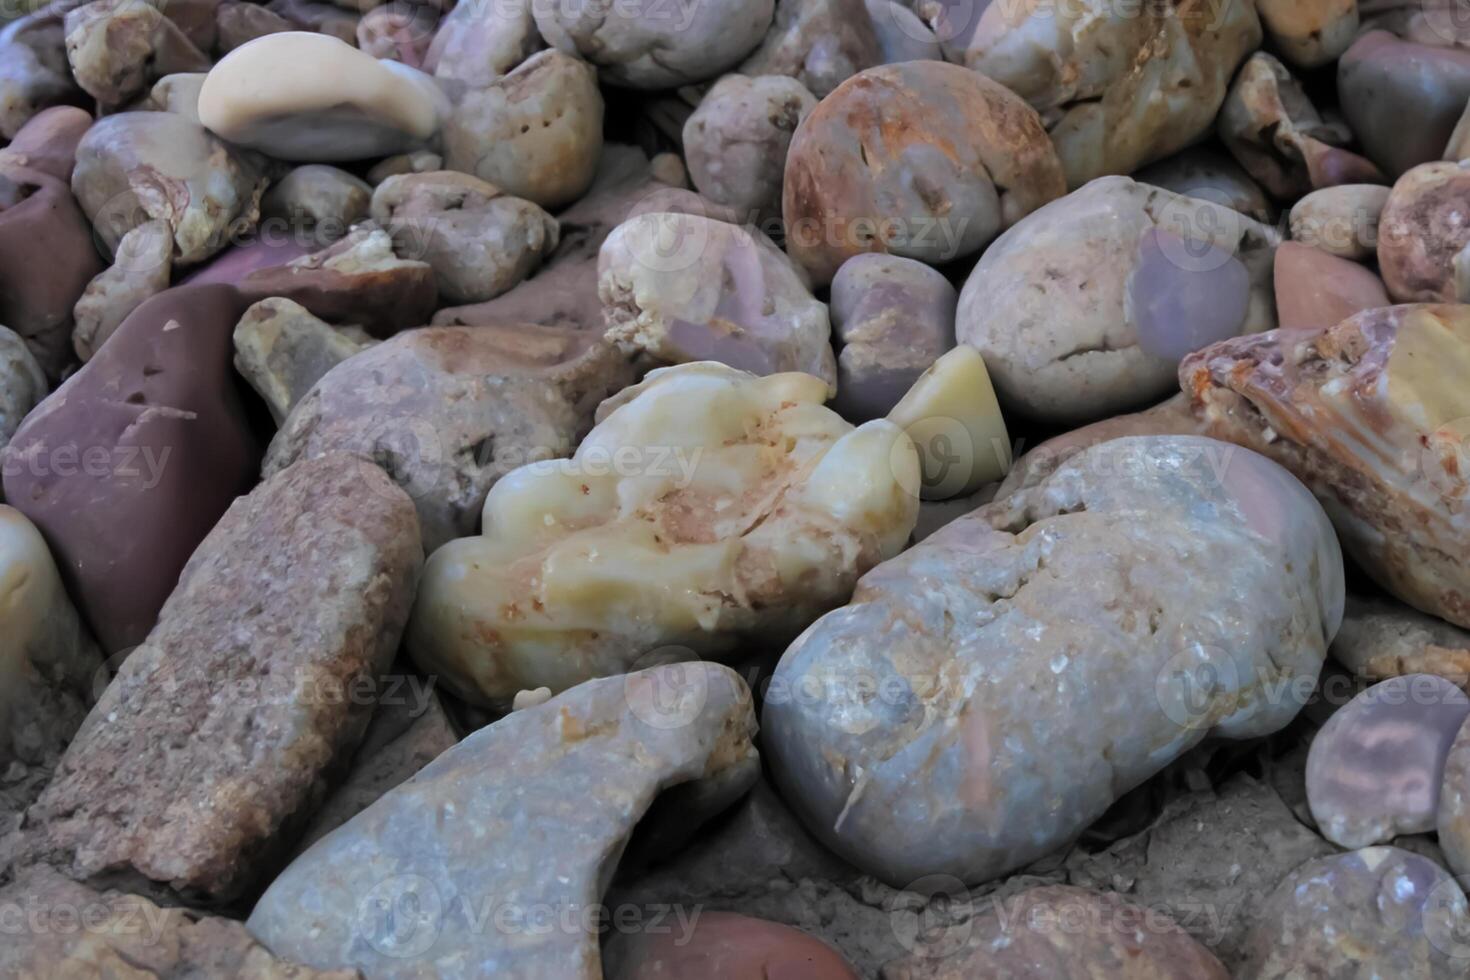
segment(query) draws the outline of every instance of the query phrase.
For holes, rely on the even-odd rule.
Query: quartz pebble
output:
[[[920,454],[922,487],[919,494],[925,499],[941,499],[972,494],[983,484],[999,480],[1010,466],[1010,442],[997,400],[980,354],[963,344],[939,357],[918,379],[887,416],[888,420],[904,429]]]

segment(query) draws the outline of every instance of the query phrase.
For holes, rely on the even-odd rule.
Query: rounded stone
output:
[[[1369,268],[1310,246],[1288,240],[1277,248],[1274,266],[1274,284],[1278,321],[1281,327],[1327,328],[1333,326],[1361,311],[1389,306],[1391,302],[1379,277]]]
[[[836,952],[821,941],[795,928],[733,913],[705,911],[698,918],[687,935],[677,931],[621,933],[614,938],[605,956],[609,980],[859,980],[856,971]]]
[[[1378,239],[1380,217],[1391,193],[1390,188],[1372,184],[1346,184],[1314,191],[1299,200],[1291,209],[1289,220],[1292,240],[1345,259],[1362,260],[1375,255]]]
[[[1456,283],[1456,257],[1470,242],[1470,162],[1426,162],[1407,171],[1394,185],[1379,219],[1377,251],[1380,269],[1388,292],[1398,302],[1455,302],[1459,296]]]
[[[1191,352],[1241,333],[1248,312],[1251,285],[1248,270],[1234,255],[1209,242],[1191,244],[1171,232],[1156,227],[1146,230],[1138,242],[1136,263],[1128,284],[1128,296],[1136,326],[1139,348],[1148,354],[1176,362]],[[1188,255],[1192,261],[1178,262],[1178,255]]]

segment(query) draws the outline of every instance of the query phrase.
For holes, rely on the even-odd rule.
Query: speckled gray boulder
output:
[[[1313,860],[1297,869],[1265,899],[1262,914],[1247,941],[1245,961],[1235,974],[1237,980],[1298,980],[1302,978],[1414,978],[1418,980],[1449,980],[1464,977],[1470,958],[1470,921],[1465,894],[1450,875],[1428,858],[1394,847],[1372,847]]]
[[[745,793],[759,773],[750,693],[734,671],[710,663],[665,666],[585,683],[537,707],[520,710],[469,737],[298,858],[264,893],[247,922],[250,931],[277,954],[319,967],[354,967],[383,980],[432,976],[450,980],[499,976],[530,980],[596,980],[602,976],[595,909],[635,828],[657,836],[675,826],[687,833]],[[666,790],[680,803],[663,812],[656,800]]]
[[[1271,733],[1289,722],[1310,694],[1341,615],[1344,585],[1340,551],[1327,518],[1308,492],[1275,463],[1212,440],[1183,436],[1122,438],[1080,452],[1041,483],[952,523],[859,581],[852,603],[823,617],[785,652],[765,697],[764,744],[780,787],[814,834],[847,859],[887,882],[901,885],[934,873],[977,883],[1001,875],[1068,843],[1119,797],[1206,737],[1249,738]]]

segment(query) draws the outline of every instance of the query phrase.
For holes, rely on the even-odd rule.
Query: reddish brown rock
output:
[[[103,108],[114,110],[146,92],[159,78],[172,73],[207,71],[212,62],[162,10],[167,6],[121,0],[95,0],[70,11],[65,18],[67,56],[75,79]]]
[[[1274,260],[1273,280],[1279,325],[1284,328],[1328,328],[1361,311],[1389,306],[1390,302],[1382,281],[1369,268],[1314,247],[1289,241],[1278,246]]]
[[[44,173],[63,181],[69,181],[75,162],[77,145],[94,120],[87,111],[73,106],[57,106],[43,111],[32,118],[0,153],[0,173],[6,173],[13,167],[26,168]]]
[[[842,956],[820,940],[789,926],[726,912],[707,911],[700,914],[686,934],[675,930],[616,933],[604,953],[603,968],[609,980],[780,980],[858,980],[858,975]]]
[[[229,900],[269,870],[322,795],[330,768],[343,762],[363,735],[380,677],[392,661],[423,559],[411,502],[380,470],[362,458],[340,454],[302,463],[279,474],[236,502],[195,552],[148,639],[128,657],[65,755],[52,782],[29,812],[14,851],[23,863],[46,862],[79,881],[102,875],[135,875],[208,900]]]
[[[1406,305],[1366,311],[1325,329],[1276,331],[1228,340],[1189,356],[1180,364],[1180,384],[1209,434],[1251,448],[1280,462],[1317,495],[1332,519],[1344,547],[1380,585],[1411,605],[1462,626],[1470,626],[1470,576],[1463,559],[1470,536],[1465,509],[1470,474],[1465,443],[1470,436],[1470,394],[1462,380],[1470,371],[1470,306]]]
[[[1470,162],[1429,162],[1407,171],[1394,185],[1380,216],[1377,252],[1380,269],[1389,293],[1399,302],[1455,302],[1470,298],[1457,283],[1457,273],[1462,278],[1470,269],[1461,270],[1467,260],[1456,258],[1470,243],[1470,224],[1465,220],[1470,211]]]
[[[787,75],[795,78],[820,100],[853,74],[881,63],[882,53],[872,20],[861,0],[777,0],[774,19],[759,46],[736,70],[745,75]]]

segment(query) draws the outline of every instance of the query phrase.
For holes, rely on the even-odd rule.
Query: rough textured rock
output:
[[[79,145],[71,187],[108,255],[114,253],[124,233],[153,218],[167,221],[174,232],[175,260],[183,265],[198,262],[221,250],[255,223],[265,182],[252,160],[183,115],[167,112],[126,112],[100,119],[88,131]]]
[[[21,337],[7,328],[0,326],[0,455],[25,417],[48,393],[49,388],[44,371]]]
[[[199,118],[208,129],[231,143],[260,150],[276,158],[304,162],[334,162],[380,157],[413,149],[438,132],[449,112],[449,100],[430,76],[399,62],[377,59],[355,47],[355,23],[350,43],[320,33],[297,31],[264,35],[230,52],[211,69],[198,97]]]
[[[462,94],[444,128],[445,166],[481,178],[506,192],[546,208],[564,207],[581,197],[594,180],[603,146],[604,102],[597,85],[597,74],[588,64],[559,50],[535,53],[503,77]]]
[[[713,0],[691,6],[654,8],[636,4],[531,4],[536,27],[549,45],[589,61],[598,68],[601,81],[638,89],[666,89],[715,77],[732,68],[759,43],[772,21],[774,0]]]
[[[657,212],[635,215],[612,231],[599,250],[597,291],[602,301],[607,339],[630,351],[644,351],[666,364],[711,360],[760,375],[799,371],[822,378],[831,390],[837,384],[827,307],[814,297],[807,281],[793,262],[759,231],[694,214]]]
[[[1439,159],[1470,96],[1470,51],[1404,41],[1385,31],[1375,30],[1362,34],[1339,60],[1337,70],[1338,93],[1345,118],[1367,155],[1392,179],[1419,164]]]
[[[1417,608],[1470,627],[1470,588],[1460,556],[1464,550],[1463,502],[1467,489],[1463,442],[1470,410],[1459,382],[1470,347],[1470,307],[1411,305],[1365,311],[1327,329],[1282,331],[1227,341],[1190,356],[1179,367],[1180,384],[1209,434],[1244,445],[1277,460],[1315,492],[1332,519],[1345,550],[1385,589]]]
[[[166,220],[154,219],[130,229],[118,243],[111,266],[92,280],[76,303],[73,314],[72,346],[82,361],[88,361],[129,315],[146,300],[168,288],[171,276],[174,245],[172,229]]]
[[[292,411],[270,447],[264,469],[269,475],[301,459],[348,450],[378,461],[416,502],[427,552],[475,532],[487,491],[506,473],[526,463],[566,456],[591,427],[596,405],[635,380],[629,361],[591,334],[558,328],[516,326],[431,328],[406,332],[328,371]]]
[[[1038,116],[1010,91],[982,75],[941,62],[911,62],[865,70],[842,84],[804,118],[792,139],[787,156],[782,205],[789,253],[821,285],[828,283],[844,260],[863,252],[886,252],[935,264],[969,255],[989,243],[1001,230],[1066,191],[1061,166]]]
[[[1470,162],[1431,162],[1412,168],[1396,181],[1380,215],[1377,254],[1384,283],[1396,302],[1455,302],[1470,299],[1470,295],[1461,295],[1457,282],[1464,259],[1456,259],[1470,242],[1470,226],[1464,218],[1470,210]]]
[[[87,111],[73,106],[58,106],[38,112],[14,136],[9,144],[0,151],[0,173],[8,174],[13,168],[22,168],[41,172],[68,183],[75,164],[77,145],[94,120]]]
[[[1463,976],[1467,919],[1467,899],[1455,881],[1431,860],[1394,847],[1373,847],[1314,860],[1297,869],[1266,898],[1258,924],[1248,940],[1247,957],[1236,975],[1239,980],[1280,980],[1308,976],[1335,977],[1411,977],[1440,980]]]
[[[174,288],[142,304],[120,327],[103,349],[28,416],[7,447],[3,473],[5,497],[45,533],[70,592],[108,655],[143,641],[189,556],[237,495],[247,491],[253,480],[259,453],[232,378],[230,333],[247,304],[232,287],[213,285]]]
[[[1243,167],[1275,197],[1292,200],[1313,189],[1343,184],[1384,183],[1384,176],[1372,162],[1338,146],[1349,141],[1351,134],[1344,125],[1325,122],[1285,66],[1269,53],[1257,52],[1242,67],[1219,114],[1218,131],[1223,142]]]
[[[145,898],[116,891],[97,892],[48,869],[30,869],[0,891],[0,908],[32,913],[31,927],[7,931],[7,942],[0,950],[0,972],[18,978],[65,977],[69,980],[112,980],[120,977],[179,980],[208,977],[230,977],[255,980],[356,980],[356,972],[320,972],[278,959],[248,933],[241,923],[180,908],[159,907]]]
[[[1281,328],[1326,329],[1360,312],[1389,306],[1391,302],[1381,279],[1367,267],[1295,241],[1285,241],[1277,248],[1273,268],[1277,321]]]
[[[744,794],[758,774],[751,695],[737,674],[716,665],[695,663],[662,667],[588,683],[534,708],[521,710],[472,735],[297,859],[265,892],[248,921],[249,930],[277,953],[317,966],[357,967],[374,976],[468,978],[492,975],[565,980],[600,978],[597,906],[636,825],[644,834],[678,828],[688,832]],[[537,927],[547,913],[573,916],[560,928]],[[398,912],[412,901],[422,913],[405,921]]]
[[[67,55],[76,83],[96,99],[101,108],[114,110],[147,91],[156,80],[171,73],[208,71],[211,61],[163,11],[164,7],[130,0],[95,0],[67,12],[65,21]]]
[[[27,814],[18,849],[26,864],[41,859],[77,879],[132,873],[194,896],[227,901],[259,878],[322,796],[326,776],[356,746],[368,721],[376,682],[390,665],[409,607],[422,557],[412,503],[381,471],[360,457],[340,454],[303,463],[268,480],[233,505],[190,560],[155,629],[123,664],[60,763],[53,781]]]
[[[737,69],[742,74],[754,76],[778,74],[795,78],[819,99],[824,98],[849,76],[882,63],[882,55],[877,36],[863,0],[776,0],[774,19],[759,46]]]
[[[799,122],[816,106],[818,100],[795,79],[779,75],[750,77],[732,73],[715,82],[683,126],[682,141],[692,183],[708,200],[735,208],[745,221],[753,223],[780,216],[783,179],[788,146]]]
[[[667,980],[671,978],[700,978],[704,980],[747,980],[754,977],[800,977],[806,980],[858,980],[858,976],[838,953],[814,938],[788,926],[729,913],[703,912],[684,936],[671,931],[614,933],[604,952],[603,972],[612,980]]]
[[[389,177],[374,189],[371,211],[374,220],[392,234],[397,255],[427,263],[434,271],[439,293],[450,302],[462,303],[487,301],[515,286],[537,268],[545,255],[556,249],[559,231],[556,220],[532,202],[501,193],[499,188],[467,174],[443,171]]]
[[[1095,892],[1070,886],[1043,886],[1020,893],[972,923],[968,945],[956,955],[940,958],[927,952],[886,966],[884,980],[965,980],[976,977],[1003,977],[1021,980],[1079,980],[1098,975],[1127,980],[1230,980],[1221,962],[1162,913],[1130,903],[1116,893]]]
[[[1070,189],[1101,175],[1125,173],[1177,151],[1196,141],[1212,124],[1238,64],[1261,43],[1262,32],[1253,4],[1232,3],[1209,9],[1178,4],[1123,6],[1100,0],[1082,0],[1061,6],[1030,0],[1021,4],[987,4],[963,52],[963,63],[1008,87],[1046,115]]]
[[[1005,409],[1051,423],[1082,424],[1148,404],[1175,389],[1177,364],[1182,354],[1221,338],[1275,327],[1272,268],[1279,237],[1274,229],[1208,201],[1184,197],[1121,177],[1101,178],[1024,218],[989,247],[974,268],[960,293],[956,322],[957,339],[981,350]]]
[[[1257,0],[1256,6],[1267,35],[1287,60],[1298,67],[1309,68],[1321,66],[1337,59],[1351,44],[1359,26],[1358,0]]]
[[[370,346],[371,342],[360,330],[336,328],[319,320],[298,304],[286,298],[273,298],[258,302],[245,311],[234,331],[235,367],[266,404],[279,427],[292,409],[324,375],[337,365]]]
[[[1284,727],[1309,695],[1342,610],[1342,560],[1327,520],[1310,496],[1279,465],[1211,440],[1189,437],[1140,437],[1111,441],[1077,454],[1042,483],[961,518],[861,580],[852,603],[820,619],[784,654],[764,701],[765,745],[779,783],[812,832],[847,859],[893,885],[939,874],[974,883],[995,878],[1069,842],[1120,796],[1206,737],[1252,738]]]
[[[1434,830],[1440,805],[1441,781],[1451,744],[1470,713],[1470,698],[1452,682],[1430,674],[1412,674],[1386,680],[1359,694],[1333,714],[1312,741],[1306,772],[1306,791],[1312,815],[1326,839],[1350,850],[1391,841],[1397,836]]]
[[[1388,598],[1349,595],[1343,622],[1331,648],[1332,657],[1358,677],[1376,681],[1406,674],[1425,673],[1445,677],[1463,688],[1470,685],[1470,632]]]
[[[709,361],[657,371],[601,406],[598,423],[569,461],[533,463],[504,476],[485,497],[482,536],[452,542],[431,555],[411,625],[407,648],[420,666],[469,702],[506,707],[521,689],[563,690],[591,677],[622,673],[648,658],[724,657],[753,644],[786,642],[822,612],[846,598],[860,573],[902,548],[917,515],[918,459],[899,427],[882,420],[854,429],[825,407],[826,385],[812,376],[790,373],[759,378]]]
[[[1380,216],[1390,196],[1390,188],[1369,184],[1349,184],[1315,190],[1297,202],[1290,211],[1290,232],[1294,241],[1346,259],[1362,260],[1375,256],[1378,242]]]
[[[1443,768],[1439,790],[1439,804],[1435,822],[1439,844],[1452,871],[1458,875],[1470,874],[1470,724],[1462,725],[1453,740]]]
[[[855,424],[887,414],[928,367],[954,345],[954,317],[958,294],[943,275],[919,262],[895,256],[864,254],[849,259],[838,271],[832,282],[831,311],[833,333],[839,345],[837,365],[837,395],[832,407]]]

